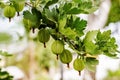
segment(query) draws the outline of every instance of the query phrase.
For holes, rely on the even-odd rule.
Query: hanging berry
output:
[[[69,50],[65,49],[60,55],[60,59],[62,63],[67,64],[68,69],[69,68],[69,64],[72,60],[72,54]]]
[[[6,6],[4,9],[4,16],[8,18],[9,18],[9,22],[11,22],[11,17],[12,19],[15,15],[16,10],[15,9],[12,5],[8,5],[10,6]]]
[[[62,41],[58,40],[57,40],[53,42],[51,46],[51,49],[53,53],[57,55],[57,59],[58,59],[58,55],[62,53],[64,49],[64,45]]]
[[[50,38],[50,35],[47,29],[43,28],[39,30],[41,31],[38,32],[38,38],[40,42],[44,44],[44,48],[46,48],[46,42],[48,42]]]

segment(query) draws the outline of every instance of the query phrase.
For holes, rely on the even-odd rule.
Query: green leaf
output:
[[[1,32],[0,33],[0,43],[10,43],[8,42],[12,41],[12,37],[9,33]]]
[[[55,8],[51,9],[53,10],[45,9],[45,16],[50,20],[56,22],[58,21],[58,17],[59,15]]]
[[[25,2],[25,0],[11,0],[9,1],[16,2]]]
[[[91,41],[86,42],[84,43],[85,47],[85,52],[91,55],[96,55],[100,53],[100,50],[98,50],[98,46],[96,45],[94,45],[96,44]]]
[[[12,76],[6,71],[2,71],[1,67],[0,69],[0,80],[13,80],[13,76]]]
[[[76,34],[75,30],[74,30],[69,27],[65,27],[67,22],[66,16],[65,18],[64,16],[59,20],[58,25],[59,23],[59,31],[70,39],[76,40],[75,39],[77,38],[75,37],[79,35],[77,34]]]
[[[37,19],[38,18],[29,11],[27,10],[23,12],[24,18],[27,19],[28,19],[33,22],[36,22]]]
[[[104,53],[102,53],[110,57],[114,57],[117,56],[116,51],[118,47],[116,43],[114,42],[116,42],[115,39],[116,38],[110,38],[108,42],[107,40],[107,42],[103,48],[102,49]]]
[[[107,25],[112,22],[115,22],[120,21],[120,0],[111,0],[111,6],[108,18],[108,20],[106,24]]]
[[[93,41],[95,38],[98,32],[98,30],[93,30],[95,31],[91,31],[87,32],[87,33],[84,39],[84,42],[91,41]]]
[[[60,29],[60,32],[66,36],[70,39],[75,40],[77,35],[75,31],[70,28],[62,28],[64,29]]]
[[[72,18],[74,18],[71,14],[71,16],[67,18],[66,27],[71,27],[69,28],[74,29],[73,25],[74,19]]]
[[[45,6],[45,8],[48,8],[49,6],[58,2],[58,0],[51,0],[53,1],[48,1]]]
[[[4,3],[0,1],[0,8],[4,8],[5,6],[5,4]]]
[[[93,1],[90,1],[86,0],[88,1],[82,0],[73,0],[77,6],[77,8],[81,10],[81,13],[87,14],[92,13],[98,9],[99,7],[98,3],[99,5],[100,3],[100,1],[99,0],[95,1],[91,2]]]
[[[61,18],[58,22],[59,26],[59,30],[64,29],[65,26],[67,21],[66,18],[67,17],[65,17]]]
[[[39,12],[36,8],[32,8],[32,14],[36,16],[38,18],[36,19],[40,21],[41,18],[42,20],[42,15],[40,11]]]
[[[120,77],[120,70],[118,69],[114,71],[112,70],[107,70],[108,74],[104,80],[113,80],[114,78],[119,79]]]
[[[98,32],[96,39],[97,37],[96,42],[96,46],[97,44],[100,50],[101,50],[104,55],[111,57],[116,57],[117,56],[117,52],[116,54],[117,50],[118,46],[117,46],[115,38],[111,37],[110,34],[111,36],[111,31],[109,30],[107,31],[102,32],[104,33]]]
[[[92,2],[91,1],[87,2],[88,1],[84,1],[80,3],[79,4],[79,8],[82,9],[88,9],[92,8]]]
[[[8,57],[11,56],[13,56],[7,52],[0,50],[0,55]]]
[[[53,21],[49,19],[44,15],[41,17],[43,18],[42,21],[44,23],[48,26],[46,27],[49,27],[53,29],[57,28],[56,27],[56,25],[55,21]]]
[[[110,53],[104,52],[104,55],[108,56],[112,58],[116,58],[117,54]]]
[[[110,39],[111,31],[112,30],[107,30],[109,31],[105,31],[102,33],[99,31],[97,35],[97,39],[100,40],[106,41],[106,40]]]
[[[86,60],[85,65],[86,63],[86,68],[91,71],[95,71],[96,67],[97,66],[99,62],[96,58],[92,57],[87,57]]]
[[[78,8],[75,7],[66,12],[68,14],[79,14],[83,12],[84,12],[84,11]]]
[[[94,12],[99,8],[97,7],[93,7],[89,9],[84,9],[84,13],[88,14],[92,14]]]
[[[76,3],[81,3],[83,1],[81,0],[72,0]]]
[[[63,7],[64,12],[66,12],[72,8],[72,3],[65,3]]]
[[[83,20],[78,19],[80,20],[75,19],[78,20],[74,22],[75,31],[76,31],[79,36],[80,36],[84,35],[83,31],[87,25],[87,21]]]
[[[40,23],[40,19],[42,18],[42,14],[40,13],[41,12],[36,9],[37,8],[32,8],[32,14],[31,12],[27,10],[23,12],[24,17],[23,15],[23,17],[28,20],[30,20],[30,21],[32,25],[29,27],[39,27]]]
[[[96,58],[92,57],[87,57],[86,60],[87,63],[93,65],[98,65],[99,62]]]
[[[79,20],[81,19],[77,17],[74,21],[72,17],[72,15],[70,19],[69,18],[67,22],[68,22],[66,26],[66,27],[70,27],[71,29],[75,30],[78,35],[81,36],[84,34],[83,31],[85,28],[87,24],[87,21],[83,20]]]

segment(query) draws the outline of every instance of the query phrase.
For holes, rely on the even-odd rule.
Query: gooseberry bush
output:
[[[36,33],[36,30],[38,30],[37,38],[39,41],[39,42],[43,43],[45,49],[46,48],[47,48],[46,42],[47,43],[51,37],[52,39],[53,37],[54,41],[51,46],[51,51],[54,53],[50,55],[54,55],[55,54],[60,61],[64,64],[67,64],[67,67],[70,67],[69,64],[72,60],[73,62],[73,68],[79,72],[79,74],[85,68],[92,70],[99,62],[97,58],[99,55],[103,54],[110,57],[116,57],[117,55],[118,49],[117,51],[118,45],[117,47],[116,41],[114,37],[111,37],[111,32],[110,30],[106,31],[97,30],[89,31],[85,33],[84,30],[85,30],[87,25],[87,21],[77,16],[79,14],[88,14],[92,13],[99,8],[100,0],[53,0],[10,0],[7,2],[0,2],[0,6],[3,10],[4,16],[9,19],[10,22],[14,16],[15,17],[16,14],[14,13],[17,13],[17,16],[22,16],[23,18],[23,20],[24,26],[27,32],[31,32]],[[73,50],[75,54],[72,53],[69,49],[64,46],[67,45],[68,45],[69,48]],[[76,57],[74,60],[73,55],[76,55]]]

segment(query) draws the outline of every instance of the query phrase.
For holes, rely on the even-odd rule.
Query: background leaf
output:
[[[12,41],[12,36],[8,33],[0,32],[0,43],[8,43]]]

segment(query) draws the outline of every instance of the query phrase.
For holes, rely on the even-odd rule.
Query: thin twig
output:
[[[30,3],[26,2],[25,1],[25,5],[27,5],[31,7],[33,7]]]

